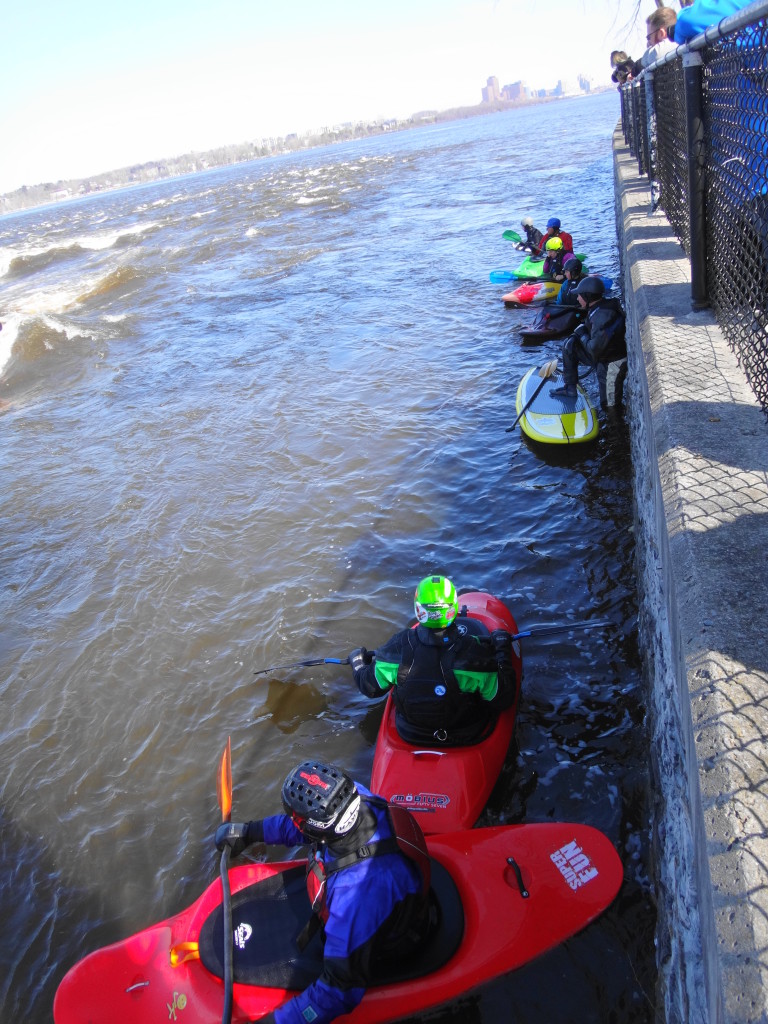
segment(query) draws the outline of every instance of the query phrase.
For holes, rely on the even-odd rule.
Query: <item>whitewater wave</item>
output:
[[[68,259],[85,253],[109,250],[136,238],[159,226],[156,221],[127,228],[88,235],[80,235],[65,239],[53,240],[45,245],[30,246],[23,249],[9,247],[0,254],[0,277],[14,278],[30,274],[50,266],[58,261]]]

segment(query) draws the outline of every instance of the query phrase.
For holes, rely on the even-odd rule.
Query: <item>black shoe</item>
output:
[[[551,390],[549,393],[551,397],[574,399],[577,397],[577,390],[575,385],[566,384],[556,389]]]

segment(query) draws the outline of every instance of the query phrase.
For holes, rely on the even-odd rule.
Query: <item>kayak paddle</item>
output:
[[[310,667],[327,664],[346,665],[350,664],[350,657],[341,659],[337,658],[325,658],[313,659],[291,663],[254,671],[253,675],[257,675],[303,667]]]
[[[576,629],[587,629],[603,627],[611,625],[610,620],[584,620],[582,621],[556,626],[547,626],[535,627],[512,635],[511,639],[514,640],[525,638],[533,638],[554,635]]]
[[[542,378],[541,382],[536,388],[533,394],[521,411],[514,422],[505,432],[511,432],[536,398],[542,389],[547,380],[555,374],[557,370],[557,359],[552,359],[539,368],[538,375]]]
[[[521,242],[522,240],[521,236],[515,231],[510,229],[504,231],[502,237],[507,240],[510,240],[517,243]]]
[[[231,1020],[233,999],[233,933],[231,892],[228,875],[229,853],[229,846],[225,844],[221,854],[220,869],[222,888],[223,938],[224,998],[224,1005],[222,1013],[222,1024],[230,1024]],[[222,823],[231,821],[232,797],[231,753],[231,738],[229,736],[219,764],[217,779],[217,797],[222,816]]]
[[[507,283],[516,279],[515,272],[506,270],[494,270],[489,273],[491,283]]]

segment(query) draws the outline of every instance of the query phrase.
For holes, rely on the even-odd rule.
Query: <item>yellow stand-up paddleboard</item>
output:
[[[534,367],[525,374],[519,385],[516,397],[516,409],[522,431],[532,440],[548,444],[568,444],[586,442],[597,437],[599,429],[597,413],[584,390],[578,385],[576,398],[553,397],[550,391],[562,385],[562,379],[556,375],[543,380],[538,368]],[[531,406],[524,409],[529,401]]]

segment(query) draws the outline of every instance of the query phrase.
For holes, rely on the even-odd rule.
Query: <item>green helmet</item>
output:
[[[416,616],[420,624],[432,629],[441,629],[447,627],[456,617],[458,613],[458,597],[456,589],[449,579],[442,576],[428,576],[419,583],[416,589],[414,599],[414,607]]]

